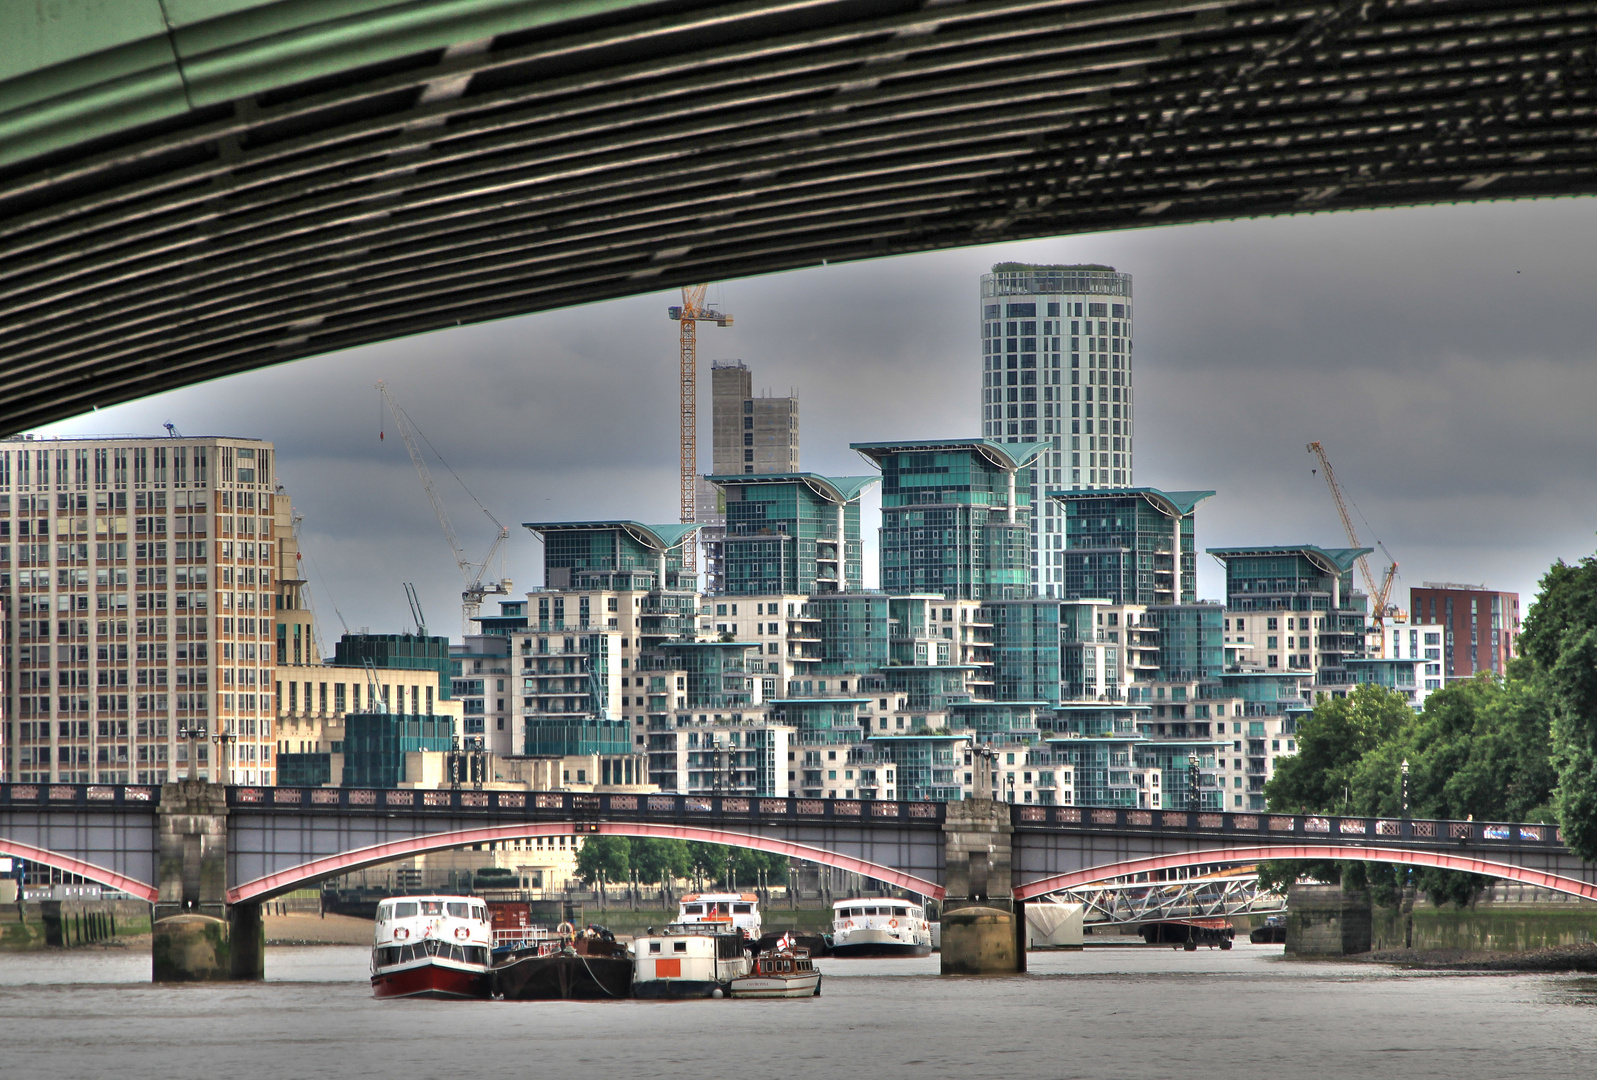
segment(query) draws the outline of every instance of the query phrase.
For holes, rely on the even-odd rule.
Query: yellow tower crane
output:
[[[1376,545],[1389,562],[1381,582],[1377,585],[1365,555],[1358,556],[1357,563],[1372,601],[1372,611],[1377,631],[1384,639],[1384,621],[1389,616],[1401,618],[1406,614],[1388,603],[1399,565],[1378,539]],[[1347,503],[1330,462],[1320,442],[1308,443],[1307,450],[1316,456],[1335,504],[1349,542],[1355,548],[1362,546],[1347,507]]]
[[[682,286],[682,305],[668,307],[668,315],[680,325],[680,522],[689,525],[696,519],[697,464],[696,433],[696,324],[700,321],[712,321],[721,328],[733,325],[733,316],[714,309],[705,299],[708,285]],[[684,542],[682,552],[683,565],[690,572],[695,572],[697,561],[696,540],[690,535]]]

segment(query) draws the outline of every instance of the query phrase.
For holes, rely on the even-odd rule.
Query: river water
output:
[[[1035,954],[1024,977],[940,979],[935,956],[922,960],[823,960],[823,997],[788,1001],[552,1003],[373,1001],[368,990],[366,949],[334,946],[269,949],[265,983],[196,987],[153,987],[147,954],[83,951],[58,954],[0,954],[0,1069],[16,1077],[219,1078],[515,1077],[608,1080],[898,1078],[1251,1078],[1588,1078],[1597,1077],[1597,980],[1587,976],[1421,973],[1363,964],[1286,961],[1280,947],[1239,944],[1230,952],[1126,948]]]

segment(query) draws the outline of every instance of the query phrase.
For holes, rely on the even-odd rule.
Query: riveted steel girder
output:
[[[153,32],[130,0],[126,22],[85,33],[99,51],[40,40],[37,71],[0,51],[0,433],[11,432],[150,393],[372,341],[679,285],[837,261],[1071,233],[1248,216],[1592,192],[1597,173],[1597,2],[1539,3],[1505,0],[747,0],[743,2],[600,0],[167,0],[165,29]]]

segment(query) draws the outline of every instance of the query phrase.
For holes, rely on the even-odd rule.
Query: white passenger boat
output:
[[[922,906],[914,902],[900,899],[854,898],[835,902],[831,950],[833,956],[928,956],[932,947],[931,929]]]
[[[491,995],[490,953],[493,932],[486,903],[471,896],[400,896],[381,901],[377,906],[371,976],[374,995],[379,998],[402,997],[487,998]]]
[[[717,923],[682,924],[674,922],[656,934],[652,929],[634,940],[633,995],[638,998],[725,997],[733,980],[749,973],[753,967],[742,932]]]
[[[784,936],[776,948],[762,952],[755,959],[750,974],[731,980],[729,993],[734,998],[790,998],[820,996],[821,974],[815,967],[807,949],[794,947],[790,936]]]
[[[762,919],[756,893],[697,893],[685,895],[679,905],[678,924],[715,924],[725,928],[737,928],[749,941],[758,941],[762,932]]]

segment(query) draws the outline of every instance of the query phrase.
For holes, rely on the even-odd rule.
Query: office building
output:
[[[1149,488],[1051,492],[1048,502],[1063,507],[1063,529],[1041,536],[1051,549],[1042,553],[1044,567],[1064,569],[1057,594],[1065,599],[1106,598],[1117,604],[1165,605],[1194,603],[1196,596],[1195,516],[1197,504],[1213,496],[1214,491],[1165,491]]]
[[[882,525],[880,533],[880,588],[889,593],[934,593],[950,599],[990,600],[1030,596],[1030,565],[1033,463],[1047,445],[1039,441],[1002,442],[991,439],[853,443],[852,447],[880,467],[882,478]]]
[[[981,281],[982,435],[995,441],[1046,442],[1034,470],[1034,562],[1031,579],[1039,595],[1060,595],[1063,569],[1039,558],[1052,547],[1045,539],[1063,529],[1063,508],[1039,499],[1049,489],[1127,488],[1133,484],[1134,396],[1133,392],[1131,276],[1105,266],[999,263]]]
[[[277,498],[271,442],[231,437],[95,437],[48,439],[18,437],[0,441],[0,600],[6,612],[7,778],[27,782],[155,784],[186,774],[191,745],[203,776],[249,784],[274,782],[273,686],[279,643],[274,609],[301,610],[297,567],[281,566],[279,541],[293,534],[284,499]],[[220,732],[230,740],[219,745],[209,741]]]
[[[1426,582],[1410,589],[1410,618],[1413,623],[1439,626],[1441,635],[1441,659],[1443,677],[1447,680],[1469,678],[1480,672],[1505,673],[1508,661],[1517,655],[1516,639],[1520,629],[1519,597],[1517,593],[1492,591],[1485,586],[1442,582]]]

